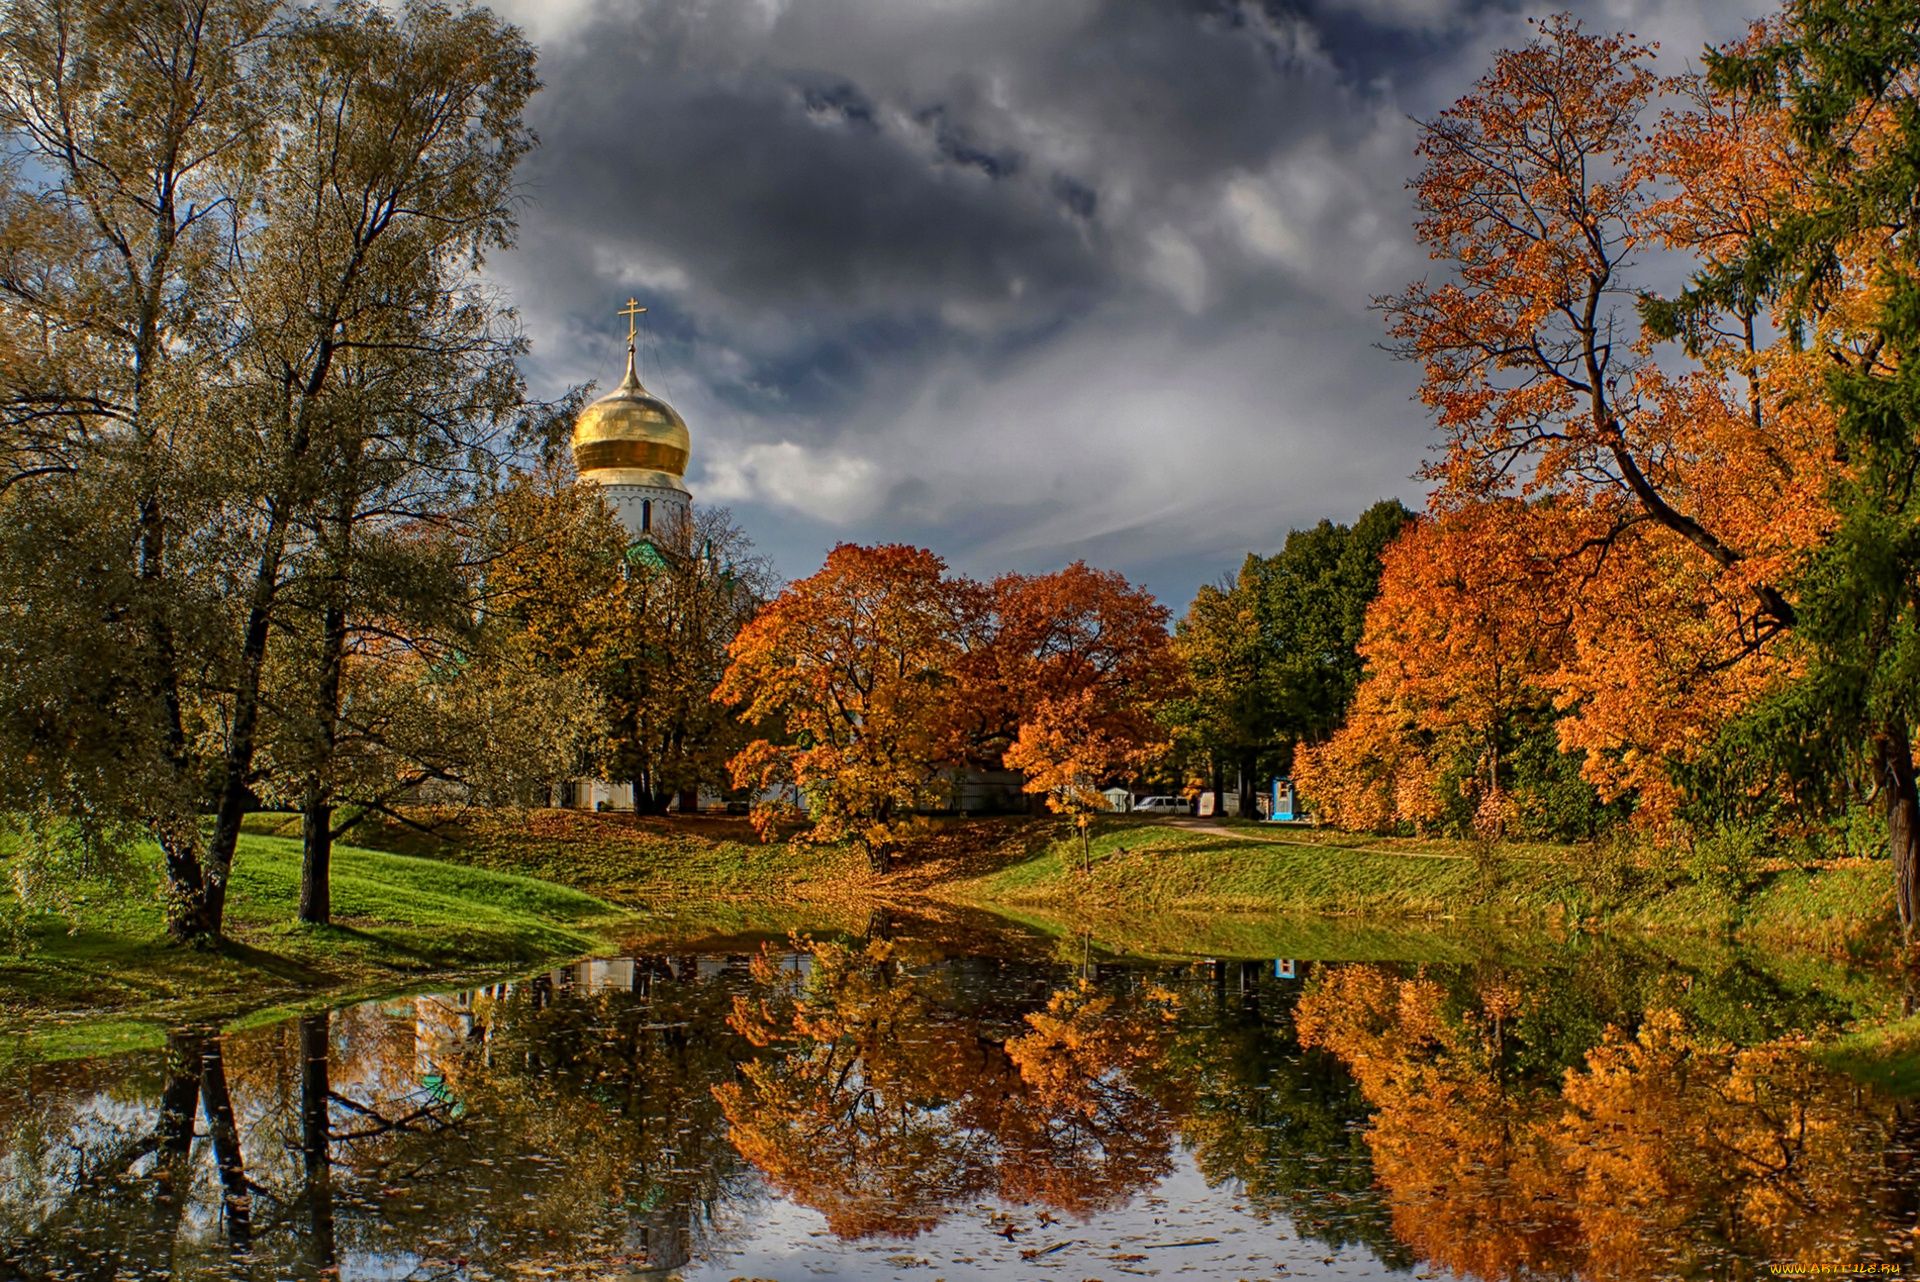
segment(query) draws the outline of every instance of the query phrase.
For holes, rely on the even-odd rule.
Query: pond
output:
[[[686,1279],[995,1278],[1123,1279],[1760,1277],[1802,1268],[1913,1264],[1920,1111],[1822,1064],[1805,1039],[1888,997],[1883,984],[1830,962],[1602,939],[1492,941],[1448,962],[1113,957],[1089,939],[971,936],[963,947],[896,919],[861,939],[678,940],[486,988],[395,997],[236,1030],[176,1029],[161,1050],[0,1069],[0,1278]]]

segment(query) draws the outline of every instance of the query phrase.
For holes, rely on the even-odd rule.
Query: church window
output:
[[[642,528],[643,532],[648,532],[651,528],[651,500],[643,500],[642,507]]]

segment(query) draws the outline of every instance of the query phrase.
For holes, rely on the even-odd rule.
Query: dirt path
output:
[[[1406,858],[1463,861],[1470,857],[1464,855],[1409,851],[1374,845],[1347,846],[1309,840],[1299,840],[1282,837],[1276,834],[1253,833],[1224,826],[1216,820],[1205,818],[1173,818],[1165,821],[1168,825],[1260,844],[1272,844],[1377,854]]]

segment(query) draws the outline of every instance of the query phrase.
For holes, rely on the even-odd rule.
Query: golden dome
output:
[[[633,347],[630,342],[626,375],[617,389],[587,406],[581,413],[572,431],[571,448],[581,478],[608,485],[640,485],[684,489],[682,482],[690,450],[690,437],[684,421],[667,403],[648,393],[637,376]]]

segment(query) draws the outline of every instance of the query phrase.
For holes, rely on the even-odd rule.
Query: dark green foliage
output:
[[[1593,785],[1581,775],[1581,756],[1560,751],[1557,731],[1551,722],[1544,722],[1516,739],[1502,754],[1508,773],[1507,787],[1519,807],[1519,835],[1526,839],[1561,841],[1589,840],[1612,830],[1628,818],[1634,805],[1628,796],[1604,803]]]
[[[1911,745],[1920,667],[1920,510],[1913,493],[1920,457],[1920,298],[1912,230],[1920,200],[1920,105],[1913,88],[1920,65],[1920,5],[1911,0],[1794,0],[1780,25],[1753,49],[1709,55],[1710,74],[1718,88],[1784,107],[1805,163],[1806,190],[1740,258],[1702,272],[1663,321],[1741,292],[1783,301],[1794,337],[1804,340],[1844,283],[1848,257],[1869,270],[1884,293],[1880,310],[1862,335],[1821,336],[1831,360],[1826,392],[1839,414],[1836,455],[1850,467],[1829,496],[1841,520],[1800,576],[1794,622],[1812,657],[1802,686],[1764,710],[1747,727],[1790,773],[1808,804],[1821,804],[1859,778],[1851,763],[1866,758],[1888,825],[1903,933],[1910,937],[1920,910],[1920,796],[1916,795]],[[1722,811],[1742,794],[1719,787]],[[1720,775],[1737,779],[1740,763],[1731,760]]]
[[[1316,742],[1329,736],[1344,719],[1364,667],[1356,650],[1363,634],[1367,607],[1377,593],[1381,574],[1381,555],[1413,515],[1396,499],[1374,504],[1350,527],[1322,520],[1315,528],[1291,531],[1281,552],[1269,558],[1250,557],[1248,564],[1257,587],[1263,636],[1269,644],[1278,734],[1289,742]]]
[[[1193,694],[1170,705],[1166,715],[1186,753],[1206,763],[1214,776],[1236,777],[1244,799],[1273,775],[1289,771],[1295,745],[1326,739],[1343,721],[1364,667],[1356,651],[1381,574],[1381,553],[1413,516],[1398,500],[1384,500],[1369,507],[1351,527],[1324,520],[1314,527],[1290,532],[1281,550],[1268,558],[1250,553],[1233,582],[1203,586],[1177,630],[1178,648],[1188,668]]]

